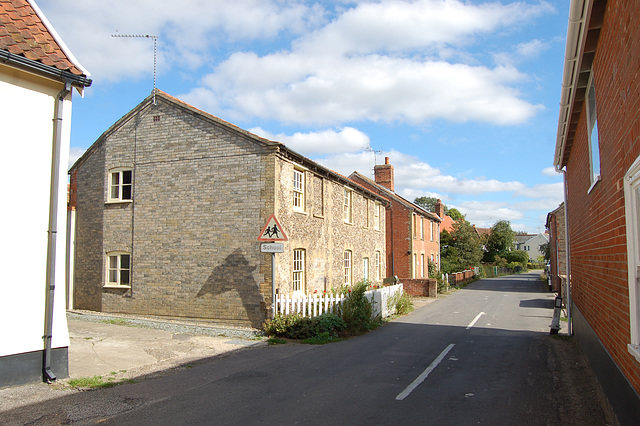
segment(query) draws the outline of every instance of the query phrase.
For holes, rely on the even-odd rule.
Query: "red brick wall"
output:
[[[437,279],[402,279],[403,288],[404,292],[411,296],[418,297],[437,297]]]
[[[573,301],[589,323],[609,353],[636,390],[640,393],[640,365],[626,350],[630,340],[629,299],[628,290],[625,215],[623,184],[622,177],[640,153],[640,58],[640,25],[640,1],[609,0],[594,60],[594,68],[601,163],[601,181],[588,193],[590,184],[586,113],[583,105],[570,157],[567,165],[569,234],[571,247],[572,287]]]

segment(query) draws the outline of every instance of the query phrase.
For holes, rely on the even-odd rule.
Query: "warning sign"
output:
[[[261,232],[260,236],[258,237],[258,241],[288,241],[288,238],[285,233],[274,214],[272,214],[264,227]]]

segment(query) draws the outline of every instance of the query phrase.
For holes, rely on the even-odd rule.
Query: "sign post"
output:
[[[276,302],[275,279],[275,254],[284,252],[284,242],[289,240],[286,234],[274,214],[272,214],[263,228],[258,239],[261,243],[261,252],[266,253],[271,253],[271,266],[272,272],[271,276],[272,282],[272,318],[275,318]]]

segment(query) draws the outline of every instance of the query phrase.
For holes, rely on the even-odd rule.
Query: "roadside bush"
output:
[[[389,307],[395,307],[395,313],[398,315],[403,315],[413,311],[413,300],[410,295],[403,291],[399,291],[389,298],[388,303]]]
[[[315,337],[325,333],[331,336],[337,336],[338,333],[346,329],[346,324],[340,317],[334,314],[327,313],[316,317],[310,318],[295,314],[285,315],[279,314],[273,319],[265,321],[264,330],[267,335],[271,336],[302,340]]]
[[[346,329],[349,334],[361,334],[373,328],[377,325],[377,319],[372,319],[372,304],[365,295],[368,283],[365,281],[360,281],[350,289],[349,296],[340,306],[338,311],[340,316],[344,321],[346,325]]]

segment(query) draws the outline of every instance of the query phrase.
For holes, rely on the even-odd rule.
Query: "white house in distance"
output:
[[[516,250],[521,250],[526,251],[529,255],[529,259],[532,263],[538,261],[539,256],[543,256],[545,254],[540,250],[540,246],[549,242],[549,238],[547,234],[541,233],[537,234],[516,235],[515,238]]]
[[[90,85],[89,73],[78,63],[34,2],[30,0],[0,0],[0,122],[3,130],[0,148],[0,174],[3,184],[3,199],[8,201],[4,210],[3,244],[0,249],[3,294],[0,298],[0,387],[68,377],[68,351],[69,341],[65,305],[65,255],[67,178],[72,92],[74,88],[82,94],[84,88]]]

